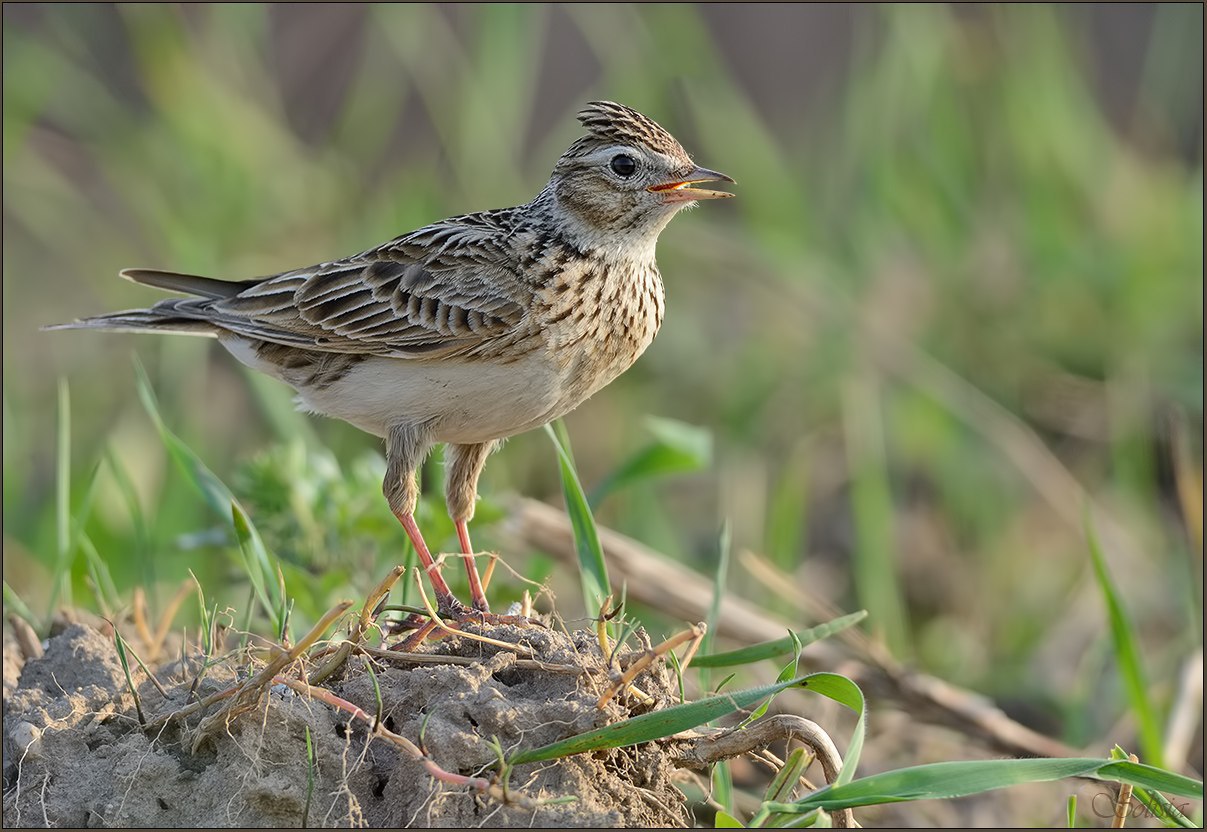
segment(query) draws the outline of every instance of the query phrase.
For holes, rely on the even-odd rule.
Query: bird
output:
[[[702,183],[735,182],[730,176],[697,165],[670,132],[635,109],[610,101],[592,101],[577,116],[586,132],[559,157],[545,186],[526,205],[451,216],[349,257],[248,280],[228,280],[146,268],[124,269],[120,275],[135,283],[182,294],[145,308],[87,317],[46,329],[97,329],[213,336],[237,360],[294,388],[302,410],[342,420],[385,441],[384,497],[412,543],[433,587],[439,614],[456,622],[505,619],[492,614],[475,564],[468,526],[474,514],[478,480],[489,455],[508,437],[541,426],[567,414],[630,367],[652,342],[664,318],[664,285],[654,257],[658,236],[677,213],[701,201],[732,197],[732,193],[699,187]],[[458,535],[472,599],[468,608],[453,595],[415,522],[419,467],[437,443],[445,443],[446,505]]]

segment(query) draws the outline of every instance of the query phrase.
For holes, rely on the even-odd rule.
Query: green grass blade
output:
[[[836,786],[849,783],[853,778],[860,759],[866,731],[867,711],[865,699],[859,687],[847,677],[832,673],[816,673],[808,676],[808,690],[825,696],[851,709],[859,715],[845,754],[842,767],[835,781]]]
[[[1103,553],[1088,510],[1083,519],[1095,577],[1106,606],[1113,644],[1124,686],[1137,722],[1140,745],[1145,758],[1158,767],[1163,764],[1163,743],[1160,724],[1147,692],[1148,688],[1134,632],[1116,588],[1109,574]]]
[[[89,571],[92,576],[98,596],[109,609],[114,610],[121,608],[121,599],[114,582],[108,565],[99,553],[95,545],[87,534],[80,532],[77,541],[77,545],[85,557]]]
[[[597,750],[627,746],[649,741],[694,728],[732,712],[752,706],[764,699],[790,687],[811,687],[819,673],[788,681],[717,696],[645,714],[572,737],[543,747],[520,752],[508,762],[513,765],[547,760]]]
[[[777,682],[787,681],[795,675],[800,656],[802,645],[795,635],[790,632],[790,637],[793,642],[793,658],[783,666],[776,678]],[[763,716],[767,711],[773,698],[769,698],[764,701],[742,722],[740,727],[745,727]]]
[[[1045,782],[1074,777],[1085,777],[1129,783],[1135,786],[1157,789],[1201,800],[1203,792],[1202,782],[1146,765],[1089,758],[1041,759],[944,762],[900,769],[826,787],[793,804],[800,811],[822,808],[828,811],[885,803],[961,797],[1030,782]]]
[[[231,502],[235,499],[229,488],[204,464],[196,453],[167,427],[162,418],[147,374],[141,363],[136,360],[137,392],[145,408],[152,419],[169,454],[186,475],[189,481],[201,494],[216,513],[225,517],[229,515]]]
[[[714,822],[714,828],[747,828],[737,818],[724,811],[716,811]]]
[[[286,625],[287,603],[279,572],[262,539],[247,513],[228,487],[203,463],[198,455],[166,426],[159,411],[148,377],[140,362],[136,360],[137,390],[144,406],[157,428],[161,438],[170,455],[213,509],[231,520],[247,574],[252,584],[255,596],[274,625],[274,629],[279,635]]]
[[[676,473],[689,473],[707,468],[712,462],[712,434],[707,429],[672,419],[649,417],[646,423],[655,440],[640,449],[622,463],[592,490],[589,500],[591,507],[598,507],[607,496],[637,482]]]
[[[845,434],[847,438],[851,481],[850,496],[854,519],[855,543],[853,554],[854,582],[859,603],[875,613],[874,625],[893,654],[898,657],[905,656],[909,648],[909,621],[898,574],[899,562],[895,552],[894,519],[896,513],[889,479],[879,378],[868,370],[848,382],[843,403]]]
[[[572,525],[587,613],[591,618],[599,615],[603,602],[610,592],[610,582],[597,528],[591,510],[576,472],[570,450],[569,441],[563,423],[559,420],[545,428],[557,452],[566,507]]]
[[[728,812],[734,811],[734,786],[731,768],[728,760],[723,760],[713,764],[711,774],[712,794],[714,800]]]
[[[731,528],[727,518],[722,524],[718,538],[718,561],[714,575],[712,595],[706,618],[706,632],[700,646],[702,651],[706,653],[710,651],[716,638],[717,624],[720,613],[721,601],[725,593],[731,547]],[[699,671],[700,689],[707,690],[712,686],[710,668],[707,664],[696,666]]]
[[[129,514],[134,533],[134,546],[141,568],[143,583],[150,588],[156,584],[155,563],[150,551],[150,537],[145,516],[129,472],[110,444],[105,450],[105,457]]]
[[[692,667],[719,667],[743,665],[766,659],[772,659],[791,653],[794,649],[793,636],[789,635],[777,640],[769,641],[743,648],[714,654],[698,655],[692,660]],[[861,610],[805,630],[793,632],[802,647],[842,631],[856,624],[867,617],[867,612]]]
[[[1203,800],[1203,782],[1164,769],[1141,763],[1133,763],[1127,760],[1119,760],[1102,767],[1098,773],[1099,778],[1128,783],[1137,788],[1171,793]]]
[[[1069,796],[1066,807],[1066,822],[1067,828],[1076,828],[1077,795],[1074,794]]]
[[[189,574],[196,586],[201,632],[201,638],[204,654],[208,657],[212,652],[212,623],[206,602],[203,588],[193,571],[189,569]]]
[[[125,642],[116,626],[113,631],[116,651],[127,681],[128,686],[131,691],[140,725],[145,725],[146,722],[137,688],[134,684],[125,646]]]
[[[55,510],[57,538],[57,552],[47,618],[53,617],[60,595],[66,604],[71,605],[70,567],[71,529],[70,495],[71,487],[71,432],[70,391],[67,379],[60,379],[58,390],[58,426],[56,452],[56,495]]]
[[[1158,791],[1150,791],[1141,787],[1134,787],[1133,796],[1143,805],[1159,820],[1169,827],[1199,828]],[[1126,762],[1130,759],[1129,755],[1120,745],[1115,745],[1111,752],[1112,759]]]
[[[267,552],[258,532],[238,502],[232,498],[230,505],[230,515],[244,563],[256,597],[270,620],[274,623],[274,630],[279,634],[283,624],[280,607],[280,602],[274,590],[270,598],[270,589],[275,589],[275,581],[272,577],[272,571],[267,561],[268,557]]]
[[[36,632],[42,633],[41,624],[35,615],[5,580],[2,585],[4,606],[12,612],[25,619]]]
[[[306,795],[301,824],[302,828],[308,828],[308,816],[311,805],[315,782],[315,758],[310,729],[307,724],[305,731],[306,756],[307,760],[307,780]]]

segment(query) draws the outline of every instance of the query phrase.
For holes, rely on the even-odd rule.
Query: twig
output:
[[[349,714],[368,724],[370,735],[388,741],[422,764],[425,769],[433,778],[452,785],[467,786],[481,793],[487,794],[500,802],[514,804],[529,810],[538,809],[539,803],[522,794],[505,791],[502,787],[488,779],[472,777],[447,771],[426,755],[410,740],[390,730],[358,706],[323,688],[312,686],[301,680],[283,676],[275,676],[273,681]]]
[[[298,658],[317,641],[330,626],[352,605],[352,601],[344,600],[328,611],[300,641],[289,650],[278,650],[259,673],[239,686],[234,697],[219,711],[203,720],[199,727],[192,748],[195,754],[203,741],[219,722],[223,723],[258,700],[263,690],[280,671]]]
[[[194,578],[184,580],[181,585],[165,607],[160,617],[153,635],[148,643],[148,661],[154,661],[165,642],[176,614],[184,601],[192,591]]]
[[[361,645],[357,650],[373,657],[408,665],[452,665],[467,666],[481,664],[481,659],[459,656],[401,652]],[[542,672],[569,675],[582,675],[588,672],[586,668],[574,665],[549,664],[535,659],[516,659],[512,666],[518,669],[533,670]]]
[[[1133,792],[1133,785],[1121,782],[1115,804],[1111,828],[1124,828],[1128,816]],[[1139,763],[1138,756],[1129,753],[1128,758],[1131,763]]]
[[[405,567],[400,565],[393,568],[387,576],[367,595],[359,616],[356,620],[347,640],[341,643],[336,649],[334,655],[317,668],[309,679],[310,684],[317,685],[328,678],[344,665],[354,646],[359,645],[372,625],[374,613],[381,600],[388,595],[393,586],[405,571]]]
[[[684,738],[695,740],[692,744],[680,751],[675,763],[681,766],[700,768],[719,761],[733,758],[757,749],[765,748],[778,741],[797,739],[810,749],[820,763],[827,783],[833,783],[842,767],[842,761],[834,742],[821,727],[811,721],[798,716],[779,715],[760,720],[744,728],[724,730],[714,734],[690,735]],[[850,808],[833,813],[835,826],[847,828],[857,825]]]
[[[702,622],[667,639],[655,648],[644,652],[632,663],[620,678],[610,686],[599,698],[596,705],[601,711],[613,697],[632,682],[635,678],[655,661],[690,639],[693,643],[688,654],[693,654],[706,632],[707,626]],[[642,699],[652,701],[651,697],[643,694]]]
[[[147,608],[145,592],[141,586],[136,586],[133,591],[132,604],[132,620],[139,637],[147,648],[151,646],[153,638],[147,622]],[[148,649],[149,660],[154,660],[153,652]]]
[[[22,657],[26,661],[42,657],[44,652],[36,633],[31,625],[23,618],[11,612],[8,617],[15,638]]]

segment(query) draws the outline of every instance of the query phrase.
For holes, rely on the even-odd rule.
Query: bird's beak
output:
[[[722,173],[697,166],[687,174],[664,183],[648,186],[647,191],[663,195],[664,202],[683,202],[699,200],[728,198],[735,195],[727,192],[696,188],[689,186],[703,182],[722,181],[736,184],[735,180]]]

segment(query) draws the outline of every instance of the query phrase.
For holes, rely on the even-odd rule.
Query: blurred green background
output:
[[[599,501],[597,519],[709,574],[716,567],[717,530],[727,517],[734,533],[729,588],[803,624],[807,617],[741,570],[741,552],[761,554],[816,597],[871,612],[870,625],[900,658],[996,697],[1028,723],[1077,745],[1099,738],[1122,713],[1102,604],[1093,581],[1081,516],[1089,500],[1098,508],[1110,566],[1140,637],[1157,701],[1167,705],[1181,661],[1201,643],[1201,467],[1203,412],[1202,8],[1198,6],[698,6],[4,5],[4,571],[6,584],[40,615],[53,596],[96,607],[94,549],[112,573],[111,604],[141,583],[160,605],[192,569],[223,604],[247,609],[247,580],[231,533],[173,465],[136,393],[132,352],[145,364],[167,423],[248,503],[307,619],[335,598],[363,595],[403,553],[404,539],[380,496],[380,443],[346,425],[294,415],[286,388],[253,376],[207,339],[39,331],[41,325],[157,301],[158,293],[117,279],[118,268],[144,265],[241,279],[348,255],[446,215],[527,202],[579,129],[573,113],[591,98],[618,99],[660,120],[701,163],[735,176],[739,198],[679,217],[662,237],[658,258],[667,284],[668,316],[658,340],[633,369],[567,419],[580,474],[588,491],[654,445],[680,470],[621,483]],[[509,492],[560,501],[556,456],[540,431],[514,438],[486,469],[475,542],[492,548]],[[515,568],[539,581],[551,574],[567,616],[581,615],[575,578],[539,552],[503,551]],[[453,548],[431,463],[422,523],[433,547]],[[516,598],[522,585],[502,577],[491,592]]]

